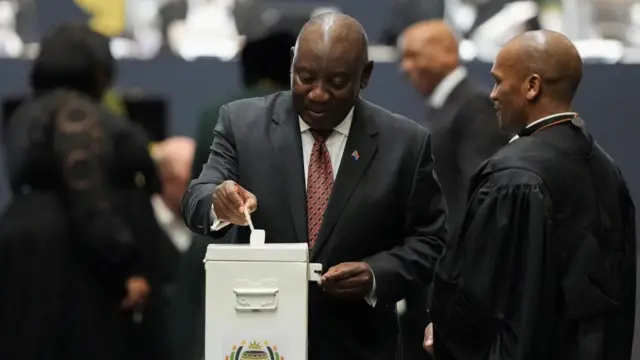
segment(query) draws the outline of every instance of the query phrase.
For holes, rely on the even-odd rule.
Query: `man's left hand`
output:
[[[361,262],[345,262],[332,267],[322,276],[319,283],[326,292],[338,297],[359,300],[366,296],[372,290],[373,282],[373,276],[372,271],[368,264]]]
[[[122,300],[121,305],[122,309],[136,309],[142,307],[146,300],[150,292],[150,287],[146,279],[138,276],[134,276],[130,278],[126,281],[127,296]]]

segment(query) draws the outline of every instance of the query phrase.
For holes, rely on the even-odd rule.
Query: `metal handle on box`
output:
[[[257,289],[253,288],[249,289],[234,288],[233,291],[236,296],[236,306],[235,304],[236,311],[276,311],[278,304],[278,289],[276,288]]]

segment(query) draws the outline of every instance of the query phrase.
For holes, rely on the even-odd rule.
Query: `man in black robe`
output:
[[[499,54],[492,70],[495,83],[491,96],[498,111],[501,129],[518,132],[518,136],[481,166],[473,177],[468,208],[459,234],[450,241],[436,270],[431,308],[433,323],[425,332],[425,347],[432,346],[438,360],[459,359],[544,360],[630,360],[631,354],[635,313],[635,248],[634,207],[624,180],[617,166],[584,129],[584,123],[570,108],[582,74],[582,64],[578,52],[567,38],[552,31],[533,31],[511,40]]]

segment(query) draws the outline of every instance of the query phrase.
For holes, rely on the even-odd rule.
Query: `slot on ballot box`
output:
[[[308,282],[320,280],[322,268],[321,264],[310,264],[307,243],[283,244],[270,243],[266,244],[209,244],[204,262],[206,274],[205,327],[205,360],[303,360],[307,359],[307,328]]]

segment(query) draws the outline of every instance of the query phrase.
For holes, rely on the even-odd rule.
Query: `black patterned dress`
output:
[[[123,323],[129,319],[120,309],[120,303],[125,294],[124,284],[138,261],[135,242],[128,226],[113,212],[106,168],[113,151],[100,123],[101,110],[89,100],[75,93],[55,92],[32,101],[20,111],[21,133],[6,133],[12,142],[20,141],[23,151],[8,156],[20,156],[20,166],[12,176],[14,199],[0,219],[0,360],[113,360],[126,358],[126,338],[122,335]]]

